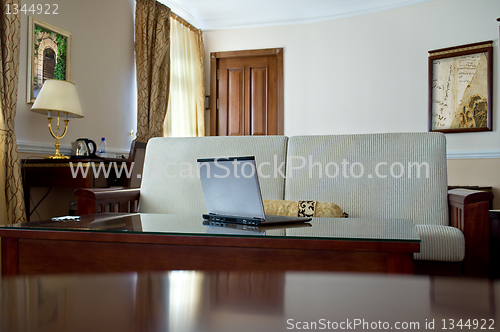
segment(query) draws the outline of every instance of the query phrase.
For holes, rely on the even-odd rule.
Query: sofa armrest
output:
[[[131,212],[129,213],[137,212],[140,193],[140,188],[134,188],[129,189],[121,188],[82,189],[75,190],[75,194],[78,198],[78,215],[90,214],[106,212]]]
[[[448,191],[448,199],[450,215],[450,226],[456,227],[463,232],[465,239],[465,256],[463,264],[463,274],[467,276],[489,276],[489,210],[490,202],[493,198],[493,194],[489,192],[460,189],[453,189]]]

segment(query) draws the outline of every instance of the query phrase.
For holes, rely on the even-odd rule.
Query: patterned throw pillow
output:
[[[264,208],[266,214],[273,215],[289,216],[312,217],[344,218],[348,216],[337,204],[328,202],[306,201],[271,200],[263,200]]]

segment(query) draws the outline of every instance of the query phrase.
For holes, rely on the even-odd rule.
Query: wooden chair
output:
[[[124,181],[123,187],[113,188],[106,188],[90,190],[82,189],[78,189],[74,192],[78,197],[78,215],[90,214],[106,212],[129,212],[127,213],[137,212],[138,208],[139,195],[147,143],[143,142],[133,141],[131,147],[127,164],[127,171],[132,167],[131,177],[126,177]]]
[[[131,148],[127,164],[129,170],[133,164],[133,169],[130,177],[126,177],[124,183],[124,188],[140,188],[141,184],[142,174],[147,143],[143,142],[133,141],[131,145]]]

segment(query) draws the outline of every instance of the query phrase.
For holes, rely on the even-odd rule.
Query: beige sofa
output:
[[[80,214],[104,211],[104,203],[111,203],[111,210],[120,205],[120,211],[138,211],[144,213],[204,213],[205,207],[200,182],[196,174],[196,159],[206,157],[241,156],[254,155],[261,171],[260,180],[263,199],[312,200],[337,203],[351,218],[400,218],[413,220],[421,237],[421,251],[415,255],[416,272],[459,273],[460,269],[468,275],[487,275],[487,255],[484,251],[489,194],[481,192],[447,190],[446,139],[442,133],[392,133],[386,134],[304,136],[292,137],[276,136],[211,137],[197,138],[154,138],[148,142],[140,189],[110,190],[78,190]]]

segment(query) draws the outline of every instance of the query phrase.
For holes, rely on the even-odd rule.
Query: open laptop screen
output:
[[[213,158],[197,160],[201,183],[207,209],[207,213],[212,214],[228,215],[245,217],[249,217],[264,219],[264,212],[255,161],[255,157]]]

